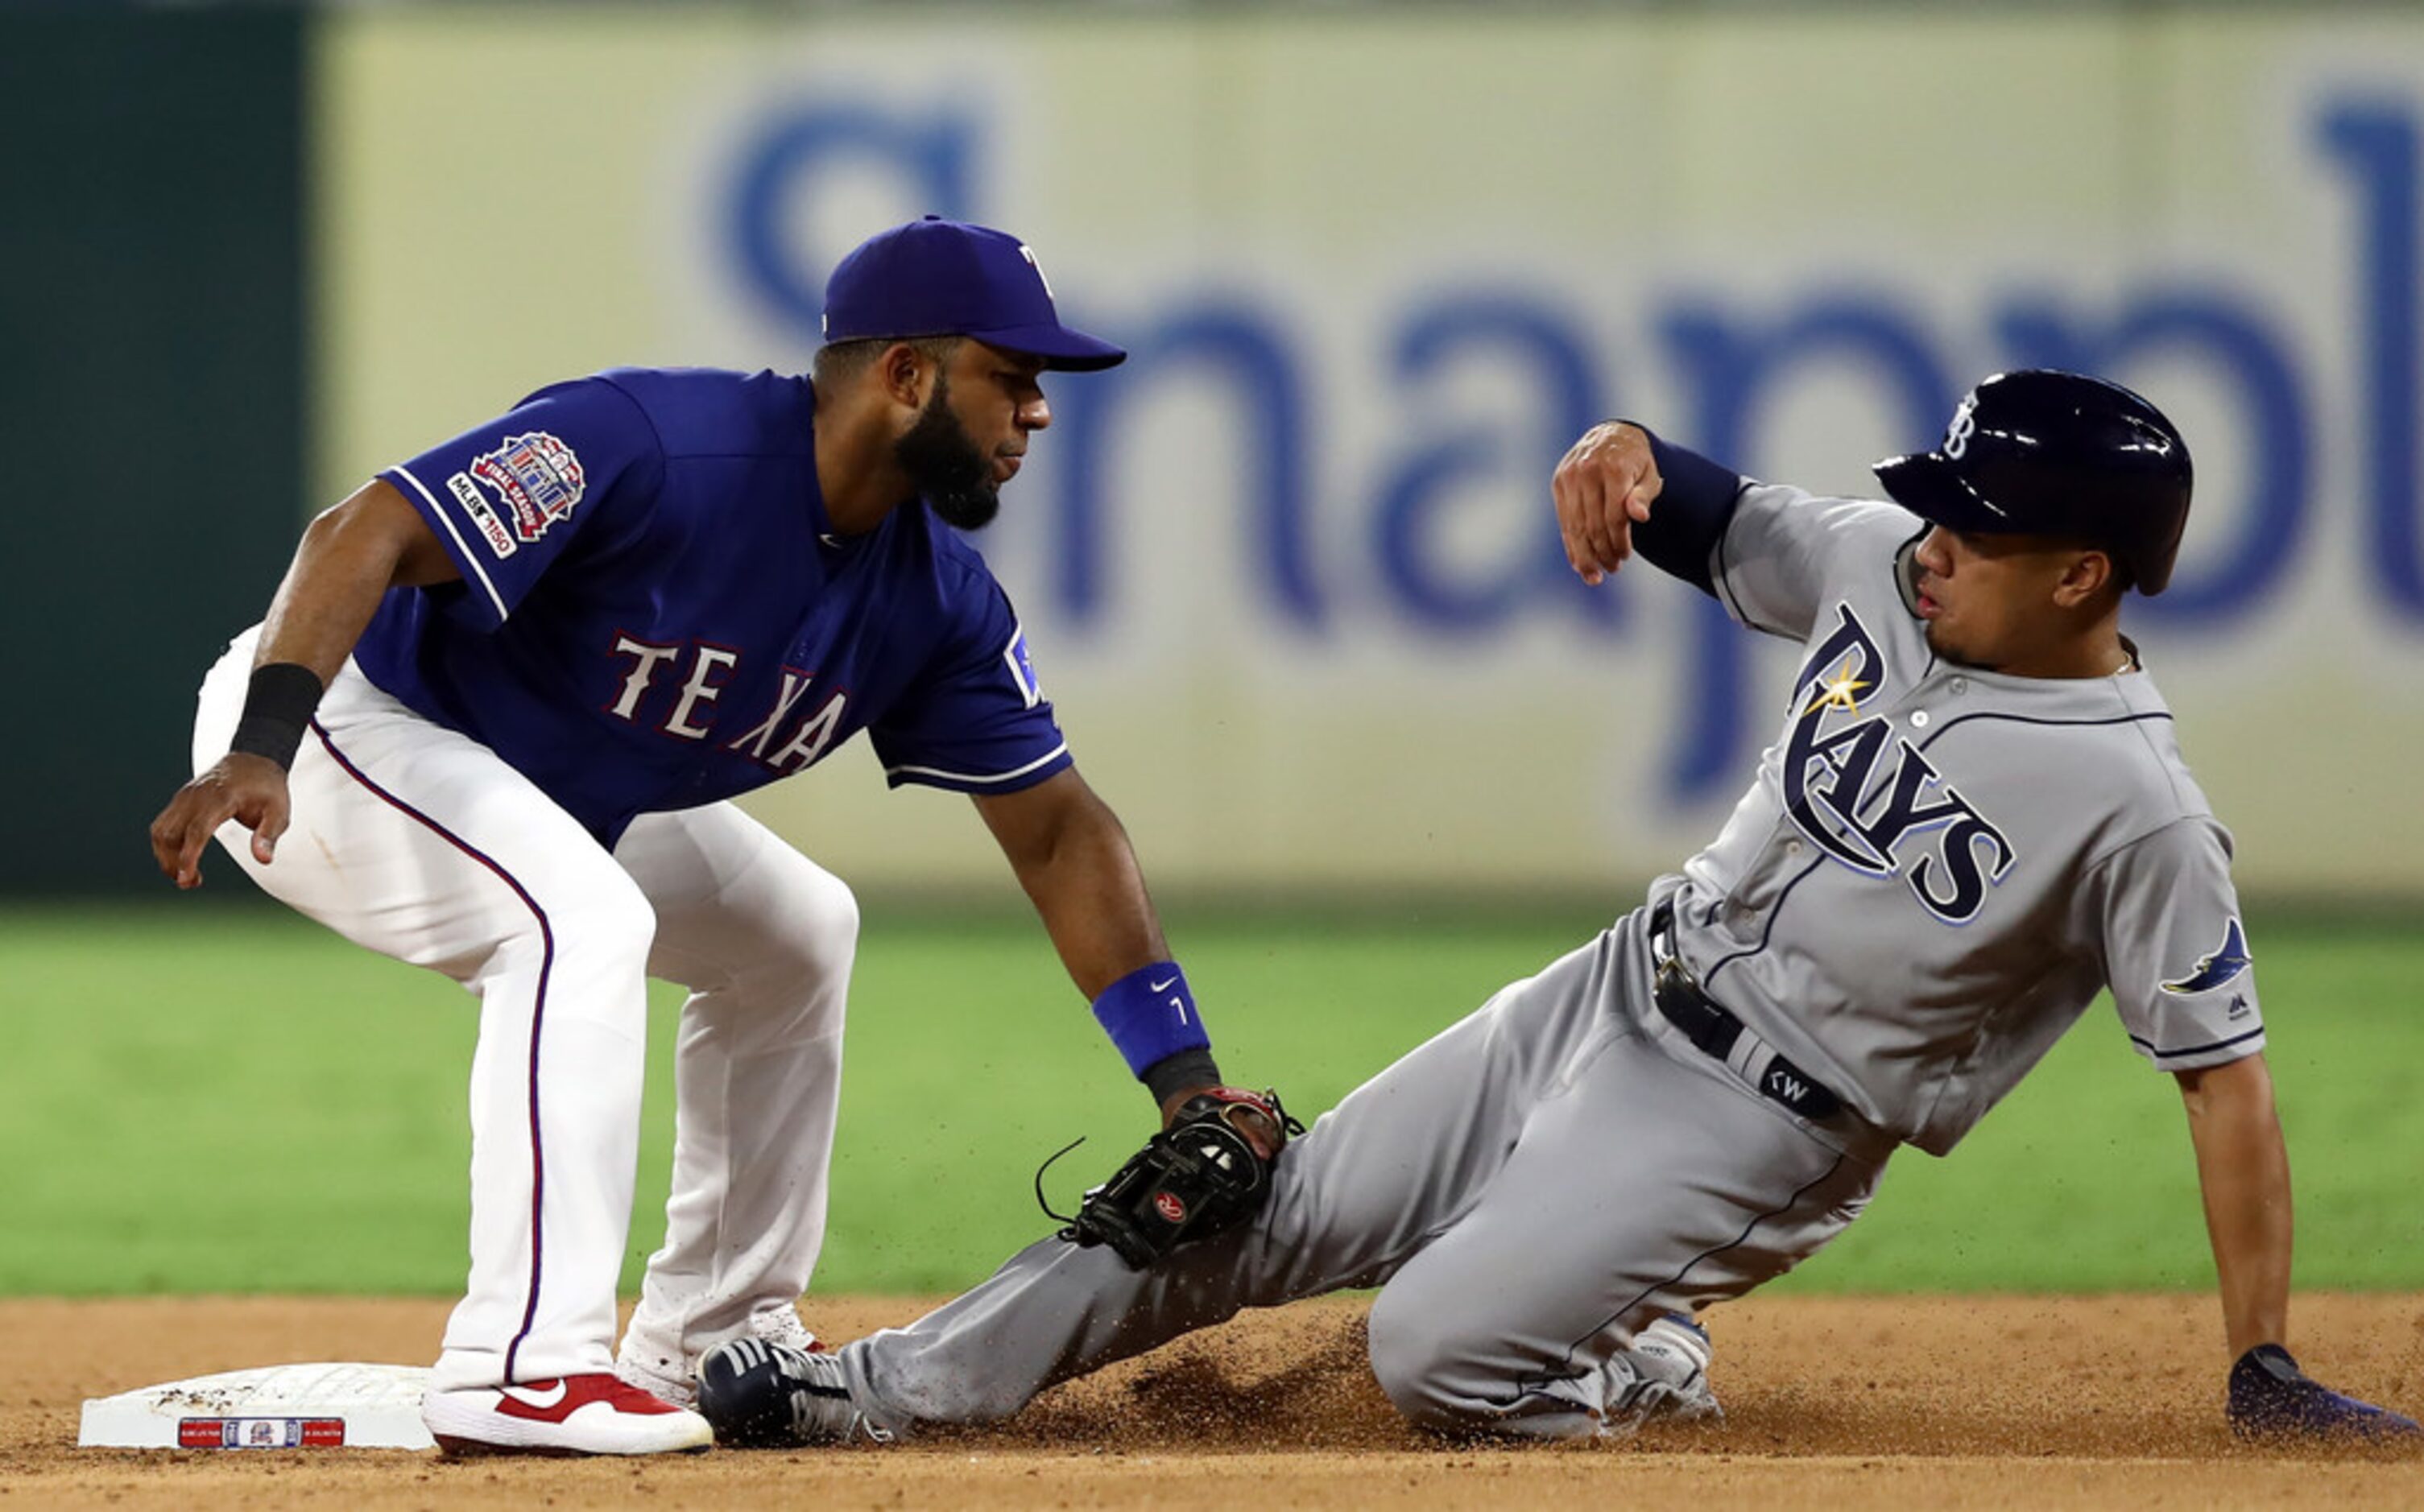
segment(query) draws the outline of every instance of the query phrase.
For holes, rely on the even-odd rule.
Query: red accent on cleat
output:
[[[501,1388],[501,1400],[495,1409],[502,1415],[539,1422],[561,1423],[581,1408],[601,1400],[619,1412],[651,1415],[675,1413],[680,1409],[607,1373],[528,1382]]]
[[[705,1451],[714,1437],[706,1420],[605,1373],[590,1373],[505,1386],[432,1391],[423,1398],[423,1419],[440,1450],[447,1454],[633,1455]]]

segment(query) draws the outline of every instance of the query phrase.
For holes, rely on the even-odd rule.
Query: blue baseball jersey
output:
[[[1072,764],[1049,704],[1041,694],[1012,605],[977,551],[918,503],[894,510],[874,532],[850,538],[834,534],[816,477],[811,383],[773,373],[624,369],[542,389],[499,418],[379,473],[418,507],[461,572],[460,582],[390,591],[355,651],[362,673],[419,713],[487,744],[611,847],[633,816],[728,799],[811,765],[866,728],[892,785],[913,782],[969,792],[1013,792]]]

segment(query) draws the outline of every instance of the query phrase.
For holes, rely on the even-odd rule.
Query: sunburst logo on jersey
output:
[[[1841,709],[1857,718],[1859,712],[1858,695],[1874,685],[1872,681],[1861,679],[1855,671],[1853,659],[1847,658],[1833,676],[1812,689],[1812,699],[1804,711],[1804,717],[1818,714],[1829,708]]]

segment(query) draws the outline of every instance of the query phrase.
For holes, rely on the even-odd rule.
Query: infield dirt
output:
[[[190,1453],[76,1449],[80,1401],[148,1384],[254,1364],[317,1360],[420,1361],[431,1355],[447,1308],[442,1302],[290,1298],[0,1302],[0,1507],[306,1506],[373,1512],[407,1507],[598,1506],[1343,1507],[1714,1504],[1770,1506],[2223,1507],[2257,1504],[2424,1506],[2424,1451],[2262,1451],[2233,1440],[2219,1411],[2224,1360],[2215,1302],[2205,1297],[1752,1298],[1712,1313],[1723,1427],[1653,1427],[1624,1442],[1532,1447],[1444,1445],[1406,1427],[1380,1394],[1363,1361],[1363,1303],[1340,1298],[1252,1314],[1048,1394],[1013,1423],[879,1449],[711,1454],[645,1461],[495,1459],[455,1462],[397,1452]],[[2424,1405],[2424,1296],[2302,1296],[2294,1306],[2292,1345],[2319,1377],[2413,1413]],[[836,1342],[917,1314],[915,1299],[811,1298],[803,1313]]]

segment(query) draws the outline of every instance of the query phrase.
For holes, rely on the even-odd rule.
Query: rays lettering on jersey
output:
[[[1882,651],[1848,604],[1838,604],[1839,626],[1805,659],[1793,688],[1795,715],[1787,739],[1781,776],[1786,810],[1798,830],[1830,857],[1865,874],[1881,878],[1905,875],[1912,891],[1931,913],[1949,923],[1966,923],[1982,908],[1987,884],[2004,880],[2017,857],[2006,836],[1943,779],[1917,747],[1895,734],[1887,719],[1859,717],[1860,705],[1880,695],[1890,675]],[[1898,851],[1912,836],[1939,833],[1937,845],[1906,862]]]
[[[613,647],[614,656],[632,660],[615,699],[605,710],[628,722],[640,724],[643,706],[663,669],[689,654],[687,673],[678,668],[674,679],[679,690],[662,718],[652,722],[662,734],[698,742],[708,739],[715,717],[714,703],[740,660],[737,650],[698,642],[662,645],[619,633]],[[847,709],[848,692],[837,689],[793,720],[814,681],[815,674],[785,666],[779,692],[762,720],[724,747],[782,773],[802,770],[819,760],[832,747]]]

